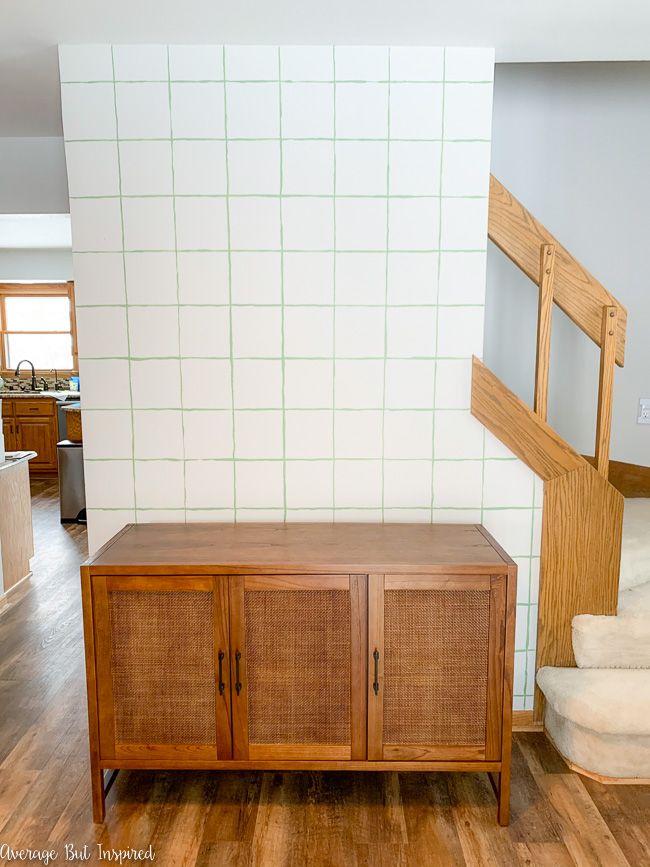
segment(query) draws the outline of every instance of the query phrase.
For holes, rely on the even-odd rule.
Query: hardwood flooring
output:
[[[153,847],[156,865],[255,865],[259,867],[348,867],[392,867],[430,865],[530,865],[534,867],[650,865],[650,786],[605,786],[572,773],[542,733],[516,733],[513,747],[512,820],[508,829],[496,826],[494,797],[486,775],[455,774],[196,772],[120,772],[108,796],[106,824],[95,827],[91,821],[78,564],[86,557],[86,535],[83,527],[59,525],[56,481],[33,481],[36,552],[31,580],[0,616],[0,846],[57,850],[60,856],[50,863],[98,863],[96,844],[117,849]],[[65,860],[64,844],[71,843],[79,852],[86,843],[89,858]]]

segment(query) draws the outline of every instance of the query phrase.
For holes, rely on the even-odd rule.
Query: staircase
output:
[[[541,723],[567,759],[580,769],[605,777],[650,777],[650,500],[628,500],[624,512],[624,498],[610,482],[609,452],[614,364],[623,365],[627,311],[495,178],[491,177],[488,236],[538,287],[539,295],[534,404],[530,409],[477,359],[473,362],[472,413],[544,481],[544,491],[537,656],[538,675],[533,720]],[[556,303],[601,350],[594,459],[580,455],[546,422],[552,307]],[[625,525],[625,547],[620,555]]]
[[[538,683],[546,697],[545,727],[548,734],[575,769],[600,778],[650,781],[650,499],[628,499],[625,504],[618,612],[616,616],[576,615],[572,622],[573,646],[577,668],[542,667],[538,673]]]

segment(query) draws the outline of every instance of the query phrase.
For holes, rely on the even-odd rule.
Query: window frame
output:
[[[77,332],[75,308],[74,281],[41,283],[35,282],[0,282],[0,375],[15,376],[15,368],[8,367],[6,339],[7,334],[70,334],[72,339],[72,354],[73,368],[57,370],[58,375],[70,376],[78,374],[78,361]],[[7,297],[68,297],[70,304],[70,331],[13,331],[9,332],[6,326],[6,314],[5,301]],[[43,375],[51,373],[51,369],[36,369],[36,374]]]

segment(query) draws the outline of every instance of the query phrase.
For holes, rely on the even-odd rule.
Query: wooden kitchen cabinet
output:
[[[16,451],[35,451],[37,456],[30,463],[30,470],[35,474],[56,472],[57,467],[56,439],[53,433],[53,424],[51,419],[22,417],[18,416],[15,421],[16,433]]]
[[[14,418],[7,418],[3,417],[3,425],[4,445],[6,451],[16,451],[14,428]]]
[[[377,524],[242,524],[129,524],[82,569],[93,809],[95,821],[104,820],[104,770],[130,768],[451,771],[492,773],[500,824],[508,823],[516,566],[482,527],[474,525]]]
[[[20,398],[12,399],[2,398],[3,430],[5,434],[5,448],[10,451],[35,451],[37,456],[30,461],[30,474],[39,475],[50,475],[58,472],[56,446],[58,439],[58,430],[55,399],[49,398]]]
[[[14,403],[3,398],[1,402],[4,441],[6,451],[13,451],[17,450],[15,443],[15,430],[14,407]]]

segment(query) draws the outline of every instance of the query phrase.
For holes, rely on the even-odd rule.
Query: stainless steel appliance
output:
[[[59,474],[61,523],[86,523],[86,507],[84,481],[83,452],[83,444],[62,439],[57,445]]]

